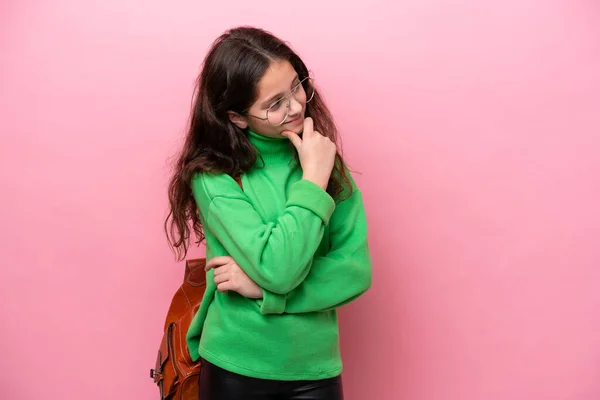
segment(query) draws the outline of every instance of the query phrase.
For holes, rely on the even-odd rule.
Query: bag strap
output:
[[[238,177],[233,177],[236,182],[240,187],[243,191],[242,179],[241,181],[241,176],[236,176]]]

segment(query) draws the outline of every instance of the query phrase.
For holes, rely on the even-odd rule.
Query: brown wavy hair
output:
[[[195,173],[225,173],[237,178],[254,166],[258,156],[256,149],[248,139],[247,132],[231,122],[227,112],[231,111],[244,115],[257,98],[257,84],[273,61],[288,60],[301,79],[310,75],[307,67],[298,55],[285,43],[270,33],[253,27],[239,27],[227,31],[214,42],[204,60],[202,69],[196,83],[188,129],[183,146],[175,160],[172,176],[168,186],[169,212],[164,224],[165,231],[170,245],[179,261],[187,255],[192,227],[199,245],[205,238],[197,208],[190,186],[191,179]],[[337,130],[331,114],[316,88],[312,102],[307,103],[305,115],[314,119],[314,128],[340,146]],[[335,198],[346,188],[352,189],[342,156],[338,150],[335,166],[326,191]]]

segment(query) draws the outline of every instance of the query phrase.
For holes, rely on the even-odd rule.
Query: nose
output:
[[[294,96],[290,96],[289,100],[290,102],[289,116],[295,116],[302,112],[303,106],[303,104],[298,101]]]

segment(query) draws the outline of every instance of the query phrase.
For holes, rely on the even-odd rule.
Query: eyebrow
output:
[[[274,95],[270,97],[260,105],[264,108],[267,108],[274,100],[286,94],[285,92],[281,92],[279,93]],[[299,81],[299,75],[298,77],[297,73],[290,85],[290,91]]]

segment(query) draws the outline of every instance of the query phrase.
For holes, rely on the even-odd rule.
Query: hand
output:
[[[297,149],[303,173],[303,179],[309,180],[326,189],[334,166],[335,158],[337,151],[336,145],[328,138],[313,129],[313,119],[309,117],[304,120],[304,127],[301,139],[295,132],[287,130],[282,132],[282,135],[288,138]]]
[[[234,291],[247,298],[258,299],[263,297],[262,289],[254,282],[250,279],[234,260],[232,257],[225,256],[212,258],[205,267],[205,271],[208,271],[214,267],[214,281],[217,286],[217,290],[222,293],[230,291]]]

